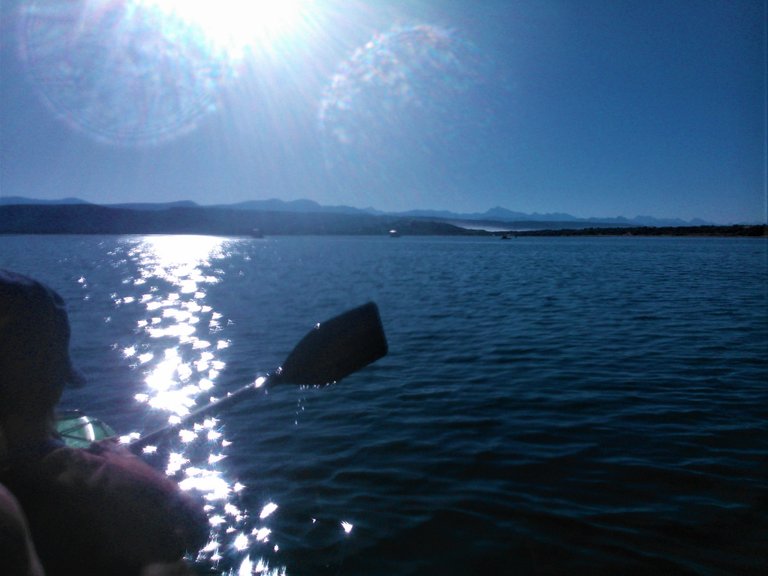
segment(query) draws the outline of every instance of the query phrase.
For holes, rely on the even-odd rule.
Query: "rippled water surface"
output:
[[[64,402],[108,421],[126,437],[147,432],[274,369],[313,324],[371,299],[378,302],[391,349],[387,358],[337,384],[321,389],[280,386],[258,391],[254,397],[163,442],[146,458],[205,499],[211,523],[211,542],[198,556],[200,566],[234,574],[678,574],[764,574],[768,568],[768,317],[766,241],[762,239],[515,239],[390,238],[34,237],[0,237],[0,265],[42,278],[60,291],[70,304],[75,360],[90,379],[87,388],[69,392]]]

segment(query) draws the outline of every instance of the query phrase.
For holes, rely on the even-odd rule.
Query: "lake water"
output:
[[[75,361],[90,379],[87,388],[67,392],[64,404],[104,419],[123,434],[148,431],[212,397],[219,397],[277,366],[312,325],[371,299],[378,303],[390,346],[389,356],[341,382],[321,389],[276,385],[167,441],[146,458],[204,497],[212,524],[210,544],[199,554],[200,566],[231,574],[345,575],[590,574],[768,574],[768,244],[764,239],[560,238],[514,239],[281,237],[277,238],[0,236],[0,265],[38,277],[55,287],[69,301]]]

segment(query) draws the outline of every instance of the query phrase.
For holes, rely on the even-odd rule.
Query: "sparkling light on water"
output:
[[[218,283],[221,271],[215,268],[216,261],[227,257],[230,249],[240,241],[207,236],[149,236],[126,239],[129,259],[135,263],[139,274],[124,281],[129,291],[141,291],[140,297],[113,295],[114,305],[136,307],[140,315],[133,342],[121,348],[122,354],[142,376],[145,386],[133,398],[153,412],[166,414],[169,423],[174,423],[197,406],[206,403],[215,392],[218,376],[226,365],[219,355],[229,344],[223,337],[222,316],[207,301],[209,287]],[[240,565],[239,574],[246,567],[255,548],[267,542],[270,531],[263,523],[265,517],[278,509],[276,504],[267,504],[258,519],[259,527],[248,526],[249,514],[238,504],[238,495],[246,486],[229,478],[226,467],[228,441],[219,419],[215,415],[182,427],[164,464],[166,474],[178,478],[181,489],[195,491],[203,497],[211,528],[209,543],[198,554],[198,560],[214,564]],[[155,446],[149,446],[145,452],[151,455],[164,453]],[[259,561],[263,573],[272,573],[266,563]],[[128,442],[139,435],[135,433],[123,438]]]
[[[259,516],[260,519],[265,519],[276,511],[279,505],[271,502],[264,506]]]

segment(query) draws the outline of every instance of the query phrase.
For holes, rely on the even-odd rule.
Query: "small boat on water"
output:
[[[394,229],[390,229],[388,233],[389,236],[394,238],[402,236],[398,230]]]

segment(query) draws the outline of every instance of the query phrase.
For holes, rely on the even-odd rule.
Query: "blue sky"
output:
[[[528,213],[566,212],[580,217],[649,216],[728,223],[766,221],[766,1],[726,0],[353,1],[119,0],[3,1],[0,34],[0,194],[52,199],[73,196],[100,203],[191,200],[205,205],[271,198],[308,198],[323,204],[396,211],[427,208],[479,213],[495,206]]]

